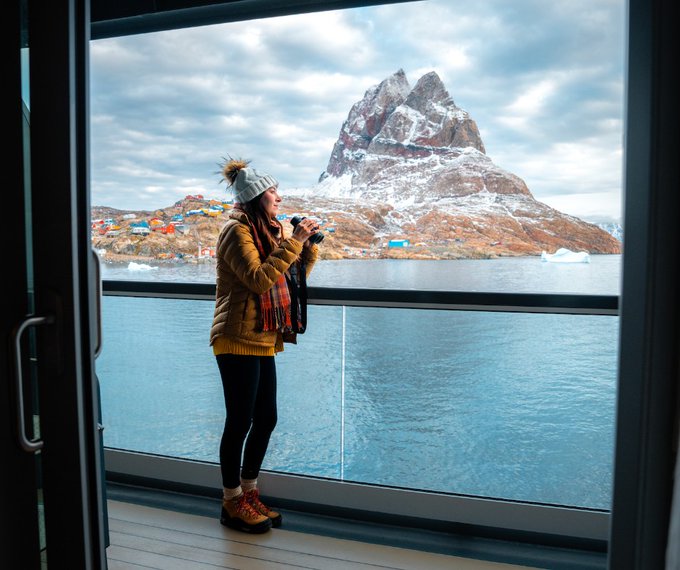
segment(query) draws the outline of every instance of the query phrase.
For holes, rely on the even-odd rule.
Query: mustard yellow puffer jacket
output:
[[[239,211],[232,211],[230,218],[222,229],[217,242],[216,291],[216,300],[213,321],[210,333],[210,346],[218,336],[223,336],[241,344],[259,348],[275,347],[277,338],[277,331],[262,331],[259,310],[259,295],[269,290],[283,273],[285,273],[303,251],[303,243],[291,237],[286,239],[265,260],[261,261],[246,215]],[[308,275],[318,256],[318,247],[314,245],[310,248],[304,248],[304,259]]]

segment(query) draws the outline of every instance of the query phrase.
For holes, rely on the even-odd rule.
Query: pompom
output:
[[[223,179],[227,181],[229,186],[233,185],[240,170],[241,170],[247,167],[250,161],[245,160],[241,159],[230,159],[229,160],[225,159],[221,167],[221,171]]]

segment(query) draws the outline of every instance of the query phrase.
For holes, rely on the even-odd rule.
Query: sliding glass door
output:
[[[9,289],[4,296],[2,358],[0,452],[3,458],[5,477],[0,514],[3,535],[10,546],[2,550],[1,568],[105,568],[105,530],[96,380],[93,363],[98,344],[96,281],[88,236],[87,52],[89,37],[89,3],[77,1],[46,3],[12,1],[4,8],[3,35],[14,40],[8,86],[15,96],[5,108],[7,147],[5,170],[10,175],[5,194],[6,210],[5,287]]]

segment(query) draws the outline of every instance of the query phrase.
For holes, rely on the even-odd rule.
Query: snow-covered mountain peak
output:
[[[402,69],[367,91],[362,99],[354,104],[341,128],[327,167],[315,189],[316,202],[345,200],[346,208],[360,218],[369,215],[367,223],[377,235],[397,234],[414,236],[419,241],[443,235],[461,251],[475,247],[474,256],[489,246],[500,255],[523,254],[562,247],[586,249],[598,253],[618,253],[621,244],[601,228],[560,212],[536,200],[523,180],[518,176],[499,167],[488,157],[476,123],[466,111],[457,106],[436,72],[432,71],[422,76],[411,89]]]

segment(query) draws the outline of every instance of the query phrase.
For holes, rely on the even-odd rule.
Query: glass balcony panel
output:
[[[531,314],[371,308],[348,308],[346,318],[344,475],[347,480],[468,495],[604,509],[609,509],[613,452],[618,318],[586,315]]]
[[[355,307],[309,306],[309,330],[277,357],[280,417],[263,467],[268,470],[413,489],[600,509],[609,508],[613,450],[618,318],[610,316],[538,314]],[[103,351],[96,363],[102,389],[106,447],[216,462],[225,412],[218,370],[207,340],[213,309],[213,302],[112,296],[104,298]]]
[[[278,421],[264,465],[266,469],[294,474],[312,475],[342,480],[343,447],[342,385],[344,361],[343,350],[343,307],[331,306],[309,306],[308,331],[299,336],[297,345],[286,345],[284,352],[277,355],[278,407]]]
[[[103,349],[96,363],[101,386],[105,447],[218,463],[219,444],[225,417],[223,394],[218,368],[207,340],[215,304],[205,301],[107,296],[103,300]],[[287,345],[285,352],[277,357],[279,420],[267,458],[266,469],[335,478],[340,478],[341,436],[342,307],[310,307],[310,321],[314,324],[298,345]]]
[[[184,458],[215,460],[221,432],[217,427],[224,424],[223,398],[217,365],[207,343],[214,303],[203,301],[105,296],[102,305],[102,351],[95,364],[100,383],[105,446],[109,447]]]

